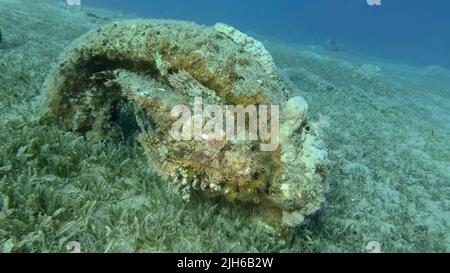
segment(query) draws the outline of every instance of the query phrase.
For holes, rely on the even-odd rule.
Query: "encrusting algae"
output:
[[[92,139],[99,139],[118,131],[118,116],[130,105],[140,130],[139,141],[144,149],[150,164],[164,180],[169,181],[187,200],[194,191],[211,197],[222,196],[231,201],[254,204],[254,208],[272,227],[293,227],[302,223],[306,217],[316,212],[324,201],[324,191],[323,178],[327,155],[314,131],[315,125],[306,119],[307,105],[303,98],[295,95],[291,87],[279,78],[272,58],[261,43],[229,26],[222,24],[209,28],[186,22],[149,20],[145,21],[129,21],[111,24],[90,32],[76,40],[64,54],[47,79],[44,93],[47,99],[46,116],[60,123],[67,130],[83,134]],[[189,105],[192,109],[194,97],[201,97],[204,103],[227,105],[280,105],[281,109],[279,149],[269,152],[259,150],[260,141],[213,140],[209,141],[175,140],[170,133],[175,120],[170,114],[175,105]]]

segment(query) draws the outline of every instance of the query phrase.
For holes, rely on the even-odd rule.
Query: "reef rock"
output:
[[[302,97],[296,96],[290,86],[279,78],[271,56],[261,43],[229,26],[218,24],[214,27],[205,27],[184,21],[129,21],[111,24],[92,31],[76,40],[65,52],[49,75],[44,88],[46,99],[45,117],[59,123],[67,130],[86,135],[89,139],[101,139],[120,130],[117,122],[121,113],[128,110],[132,112],[140,129],[139,141],[142,145],[153,169],[187,199],[195,192],[211,197],[221,196],[237,203],[252,203],[252,210],[274,227],[293,226],[300,224],[305,217],[317,211],[324,201],[323,175],[327,156],[317,135],[306,117],[308,106]],[[204,103],[227,105],[281,105],[280,146],[272,151],[260,151],[260,140],[231,140],[223,139],[207,141],[179,140],[174,139],[171,130],[176,119],[170,113],[176,105],[186,105],[191,109],[195,107],[195,97],[201,97]]]
[[[255,60],[258,61],[263,68],[267,73],[269,75],[273,77],[277,75],[277,70],[272,58],[271,54],[267,51],[262,43],[254,39],[239,31],[231,26],[221,23],[217,23],[214,27],[217,31],[225,35],[233,41],[239,45],[247,52],[254,57]]]

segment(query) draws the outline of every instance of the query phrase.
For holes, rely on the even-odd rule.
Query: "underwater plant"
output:
[[[49,75],[45,83],[46,109],[44,116],[50,120],[61,124],[64,129],[85,135],[88,139],[97,140],[127,132],[130,128],[123,128],[123,115],[133,115],[140,132],[138,138],[153,169],[187,199],[195,192],[209,197],[219,196],[238,203],[252,204],[251,209],[267,223],[274,228],[294,227],[302,223],[307,216],[316,212],[324,201],[324,191],[323,178],[327,155],[317,134],[315,123],[306,120],[308,105],[289,85],[278,77],[277,69],[271,56],[260,42],[225,24],[217,24],[213,27],[206,27],[187,22],[148,20],[118,22],[94,30],[79,38],[67,49]],[[215,140],[211,141],[182,141],[174,139],[170,133],[175,119],[169,114],[175,105],[188,105],[193,108],[194,97],[201,97],[205,103],[229,105],[280,105],[281,109],[279,148],[274,151],[262,151],[258,149],[260,141]]]

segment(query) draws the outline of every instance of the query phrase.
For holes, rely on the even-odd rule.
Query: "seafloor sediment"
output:
[[[450,179],[450,141],[450,71],[439,67],[415,67],[389,63],[362,56],[331,53],[312,48],[286,44],[275,41],[265,41],[265,45],[272,55],[282,77],[294,86],[296,92],[308,100],[310,120],[320,120],[331,163],[326,180],[330,187],[324,208],[305,225],[292,231],[286,240],[278,240],[267,230],[251,221],[248,213],[220,200],[193,200],[187,203],[162,182],[148,166],[141,146],[130,137],[122,140],[110,139],[94,142],[40,120],[42,101],[40,96],[44,80],[59,56],[70,43],[84,33],[103,24],[134,17],[85,7],[70,8],[61,1],[46,0],[33,3],[26,1],[0,0],[0,25],[3,37],[0,49],[0,251],[65,251],[68,241],[80,241],[82,251],[215,251],[226,252],[249,251],[320,252],[343,251],[365,251],[368,241],[379,241],[384,252],[448,251],[450,243],[448,235]]]

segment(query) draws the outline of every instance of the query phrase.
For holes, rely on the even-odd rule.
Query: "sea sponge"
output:
[[[184,21],[143,21],[129,21],[111,24],[92,31],[79,38],[67,49],[49,75],[45,83],[46,109],[44,116],[60,124],[67,130],[86,135],[89,139],[101,139],[121,130],[117,122],[121,113],[131,108],[140,129],[138,140],[142,145],[152,168],[165,180],[169,182],[188,200],[194,192],[211,197],[221,196],[231,201],[254,204],[253,210],[275,228],[291,227],[300,224],[304,218],[318,210],[324,200],[323,179],[326,154],[318,137],[306,120],[307,105],[302,97],[296,96],[288,84],[278,78],[272,58],[261,43],[230,27],[222,24],[209,28]],[[184,105],[193,110],[197,96],[206,104],[252,105],[279,105],[283,107],[281,121],[281,145],[273,151],[260,151],[261,140],[237,140],[217,139],[208,141],[176,140],[170,132],[176,119],[171,116],[171,110],[178,105]],[[193,115],[189,121],[193,124],[197,116]]]
[[[296,96],[288,100],[284,108],[283,115],[284,113],[283,120],[280,127],[280,143],[284,144],[288,142],[291,137],[296,130],[299,129],[302,124],[306,119],[306,115],[308,110],[308,105],[304,99],[304,98],[300,96]]]

